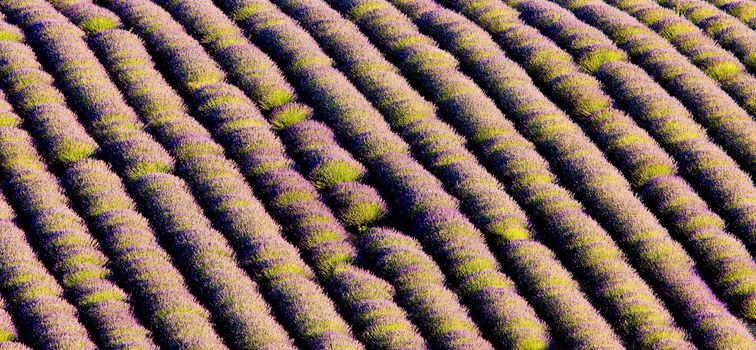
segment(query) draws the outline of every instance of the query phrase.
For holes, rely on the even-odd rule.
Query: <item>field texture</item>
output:
[[[646,349],[756,350],[756,0],[0,0],[0,350],[303,349]]]

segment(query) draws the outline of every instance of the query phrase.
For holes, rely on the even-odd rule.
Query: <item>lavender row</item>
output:
[[[36,151],[29,135],[21,129],[5,129],[2,136],[2,175],[15,208],[20,211],[29,226],[29,232],[53,272],[58,278],[84,319],[93,329],[93,335],[102,347],[112,349],[130,348],[155,349],[148,332],[133,315],[127,295],[111,281],[111,271],[105,266],[108,260],[101,252],[96,242],[89,233],[83,221],[68,205],[68,200],[54,176],[49,173]]]
[[[254,40],[263,41],[260,46],[270,50],[269,54],[280,59],[286,71],[306,94],[308,99],[320,108],[318,115],[330,117],[328,122],[349,149],[372,169],[376,169],[376,176],[407,219],[413,222],[417,233],[424,236],[429,250],[444,263],[444,268],[470,304],[475,306],[482,319],[486,319],[496,341],[505,344],[516,345],[525,342],[536,345],[545,345],[548,341],[544,328],[524,301],[514,293],[511,281],[498,271],[499,267],[479,233],[458,210],[456,200],[444,192],[439,182],[406,154],[408,146],[391,131],[377,112],[341,74],[330,66],[331,60],[322,53],[312,39],[269,3],[240,2],[223,7],[246,27]],[[457,233],[451,237],[445,231],[456,226]],[[403,176],[415,176],[412,180]],[[276,23],[272,27],[265,23]],[[429,195],[438,200],[431,201]]]
[[[613,106],[613,101],[602,91],[600,83],[590,76],[581,72],[570,56],[534,29],[525,25],[517,19],[517,12],[503,4],[489,2],[475,12],[469,11],[468,16],[498,35],[498,43],[510,53],[550,95],[576,119],[598,145],[624,173],[636,189],[651,195],[646,202],[657,215],[665,218],[675,237],[682,239],[698,261],[704,263],[717,289],[744,314],[749,313],[756,281],[756,267],[749,253],[737,239],[725,231],[723,223],[685,182],[676,175],[677,169],[674,162],[644,130],[637,126],[633,120]],[[498,23],[509,25],[510,30],[496,32],[496,27],[482,20],[484,13],[500,12]],[[584,65],[596,70],[603,58],[598,54],[584,59]],[[531,2],[521,1],[520,8],[538,7]],[[681,200],[677,206],[661,205],[675,200]],[[704,183],[703,188],[710,186]]]
[[[373,288],[381,288],[379,283],[375,278],[364,272],[351,268],[336,268],[330,264],[339,264],[339,260],[344,258],[344,250],[337,247],[344,244],[342,243],[333,244],[322,239],[333,240],[333,238],[305,227],[297,228],[294,224],[290,224],[285,228],[294,230],[293,235],[303,236],[296,241],[304,244],[305,250],[315,262],[318,271],[332,284],[332,288],[336,288],[334,295],[341,297],[346,303],[348,307],[354,309],[357,320],[355,322],[363,321],[368,323],[372,322],[392,324],[400,324],[404,323],[403,327],[409,326],[409,321],[401,321],[404,317],[400,309],[394,305],[390,298],[386,299],[381,295],[374,295],[375,299],[368,309],[357,309],[360,308],[365,308],[367,304],[362,304],[362,301],[354,300],[350,300],[349,293],[361,293],[360,291],[369,290]],[[366,318],[371,309],[378,306],[382,309],[383,316],[374,321]],[[317,209],[318,202],[306,198],[306,190],[304,198],[295,199],[304,207],[311,207],[314,203]],[[285,175],[284,180],[292,175],[297,173],[289,171],[270,173],[275,178],[281,175]],[[284,193],[280,194],[274,194],[272,198],[273,202],[281,201],[282,197],[291,196],[293,193]],[[242,100],[236,105],[250,108],[254,108],[247,99],[246,104]],[[278,215],[285,222],[291,222],[296,220],[297,218],[291,216],[287,217]],[[224,89],[218,89],[221,94],[235,93],[233,89],[222,90]],[[254,162],[256,159],[250,159],[251,154],[246,159],[242,158],[244,163]],[[411,326],[405,335],[409,335],[415,342],[419,339],[412,337]],[[364,338],[370,340],[375,334],[367,334]],[[186,86],[189,93],[197,93],[197,91],[191,91],[192,87]],[[282,152],[279,158],[286,160],[285,156]],[[277,140],[273,138],[271,143],[275,146]],[[203,86],[196,86],[196,90],[202,90]],[[363,324],[369,330],[371,327],[369,324]],[[382,331],[379,327],[372,327],[372,329]],[[310,217],[315,218],[317,214],[313,213]],[[302,217],[306,221],[311,221],[306,217]],[[280,185],[277,181],[274,187]],[[297,203],[287,203],[286,206]],[[307,337],[312,337],[312,335],[304,335]],[[199,66],[203,63],[200,59]],[[283,189],[289,192],[291,189]],[[290,198],[282,198],[288,201]],[[262,178],[267,175],[261,174]],[[199,46],[196,42],[192,44]],[[196,64],[189,62],[185,64]],[[210,98],[208,104],[212,103]],[[266,178],[261,181],[268,181]],[[310,215],[303,212],[302,214]],[[315,241],[307,242],[314,239]],[[261,184],[258,180],[257,184]],[[317,242],[318,238],[321,242]]]
[[[750,0],[706,0],[710,3],[716,6],[734,17],[738,18],[742,22],[748,25],[751,29],[756,30],[756,5]]]
[[[573,12],[577,17],[599,28],[628,53],[671,94],[677,98],[690,109],[697,121],[703,125],[714,139],[745,169],[752,173],[756,166],[756,121],[734,101],[717,87],[715,82],[700,71],[668,43],[629,15],[600,1],[585,1],[559,0],[559,4]],[[608,46],[611,41],[607,38],[603,38]]]
[[[657,0],[658,3],[673,10],[694,23],[722,46],[734,53],[749,70],[752,73],[756,73],[756,33],[741,22],[702,0]]]
[[[694,25],[674,12],[661,6],[652,0],[642,1],[611,0],[606,2],[631,15],[669,41],[680,52],[710,77],[718,82],[730,95],[734,97],[747,112],[752,115],[756,114],[756,79],[748,71],[746,67],[735,56],[721,48],[718,44]]]
[[[0,195],[0,288],[7,299],[9,308],[18,321],[22,332],[29,337],[30,345],[40,349],[50,350],[85,349],[96,349],[95,345],[89,338],[87,331],[79,321],[76,309],[64,298],[63,290],[55,279],[38,259],[33,247],[29,244],[24,232],[15,225],[15,214],[6,201],[4,196]],[[20,130],[3,127],[0,131],[0,156],[5,164],[5,140],[14,138]]]
[[[415,327],[411,324],[405,311],[394,302],[396,292],[391,284],[377,277],[371,272],[353,265],[340,265],[334,269],[331,289],[334,295],[339,295],[339,299],[346,302],[342,308],[360,334],[360,338],[371,348],[382,349],[427,349],[428,346]]]
[[[367,169],[357,161],[345,150],[338,146],[330,129],[322,123],[309,120],[305,120],[282,129],[281,139],[293,154],[297,155],[305,176],[321,191],[328,191],[337,185],[349,182],[359,182],[367,175]],[[364,224],[370,224],[369,220]]]
[[[17,329],[10,315],[7,310],[8,306],[4,298],[0,297],[0,344],[11,342],[18,340],[19,336]]]
[[[141,311],[147,315],[152,330],[169,344],[199,344],[203,338],[210,347],[223,348],[213,330],[207,312],[197,303],[189,292],[181,276],[171,264],[170,258],[159,246],[152,231],[141,216],[135,211],[133,202],[126,196],[115,200],[116,192],[106,196],[92,192],[99,188],[81,189],[85,184],[75,186],[67,182],[69,191],[76,196],[83,207],[83,211],[101,242],[114,260],[120,277],[127,282],[127,288],[149,307],[143,307]],[[71,145],[67,149],[82,149],[78,145],[83,144],[88,150],[94,142],[86,133],[61,98],[55,103],[51,101],[44,105],[59,119],[53,123],[45,123],[38,107],[23,110],[31,122],[26,125],[36,125],[35,134],[43,148],[53,148],[46,145],[66,144]],[[8,66],[0,63],[0,67],[14,67],[13,63],[24,64],[30,68],[18,69],[3,79],[4,85],[21,100],[35,100],[34,91],[57,91],[51,86],[52,78],[44,72],[34,58],[34,53],[27,47],[20,45],[7,45],[4,52],[10,57],[0,57]],[[74,158],[77,162],[67,168],[68,177],[84,176],[79,174],[87,169],[82,158]],[[119,188],[111,181],[114,176],[109,169],[98,169],[109,190]],[[180,329],[186,326],[203,336],[185,338],[187,334]],[[57,133],[56,138],[45,138],[46,133]],[[51,152],[51,156],[60,159],[60,153]],[[113,203],[103,203],[103,198],[109,198]],[[27,82],[37,80],[34,85],[19,82]],[[30,89],[29,86],[39,86],[39,89]],[[77,134],[88,137],[77,138]]]
[[[168,208],[166,212],[190,220],[196,220],[204,217],[193,201],[183,202],[160,201],[158,194],[143,191],[145,187],[155,187],[161,190],[181,192],[183,183],[170,181],[176,178],[166,174],[168,185],[148,179],[135,183],[147,175],[158,177],[173,168],[173,158],[143,130],[143,126],[134,112],[124,101],[118,90],[109,80],[107,74],[82,39],[83,35],[75,36],[63,36],[47,35],[35,38],[50,56],[50,64],[61,76],[62,86],[73,96],[79,96],[81,114],[106,148],[106,155],[133,188],[137,198],[144,203],[146,194],[154,194],[151,198]],[[227,335],[239,343],[247,342],[254,343],[263,337],[262,343],[269,339],[278,339],[286,345],[286,334],[270,315],[266,305],[256,290],[254,283],[236,265],[236,260],[230,250],[224,251],[225,243],[217,231],[210,231],[209,224],[199,228],[200,233],[192,232],[185,237],[179,237],[173,250],[184,249],[185,260],[194,259],[184,269],[193,269],[188,274],[195,286],[210,286],[201,289],[203,297],[220,318],[226,320]],[[75,31],[79,30],[64,18],[54,21],[61,30]],[[39,5],[45,9],[47,19],[64,17],[53,9]],[[183,209],[188,205],[190,213],[172,213],[169,209]],[[233,304],[228,304],[227,299],[233,295],[235,299]],[[206,230],[215,233],[217,237],[208,237]],[[79,74],[64,74],[67,70],[78,71]],[[151,212],[161,219],[166,219],[158,212]]]
[[[569,49],[584,68],[589,66],[599,80],[609,87],[608,91],[631,112],[634,117],[665,147],[670,150],[682,167],[683,172],[696,188],[719,213],[724,217],[740,236],[745,244],[753,250],[756,209],[752,202],[756,192],[749,178],[725,152],[709,141],[704,130],[692,120],[691,116],[680,103],[668,94],[640,69],[624,61],[620,51],[599,32],[574,18],[569,12],[555,5],[544,2],[524,2],[520,8],[527,20],[543,29],[545,33]],[[555,21],[544,22],[547,18],[559,18]],[[558,33],[574,33],[568,37]]]

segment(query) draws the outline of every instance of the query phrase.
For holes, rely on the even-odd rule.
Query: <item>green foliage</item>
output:
[[[0,30],[0,41],[19,42],[23,41],[23,36],[16,32],[12,31],[4,30]]]
[[[117,22],[109,18],[103,17],[94,17],[86,20],[80,24],[80,28],[89,36],[94,35],[107,30],[115,29],[120,27],[120,23]]]

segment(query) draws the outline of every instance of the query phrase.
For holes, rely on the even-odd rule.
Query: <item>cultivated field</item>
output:
[[[180,349],[756,349],[756,1],[741,0],[0,0],[0,350]]]

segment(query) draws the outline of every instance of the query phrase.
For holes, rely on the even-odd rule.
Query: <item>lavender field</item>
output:
[[[0,350],[179,349],[446,349],[756,349],[756,0],[0,0]]]

